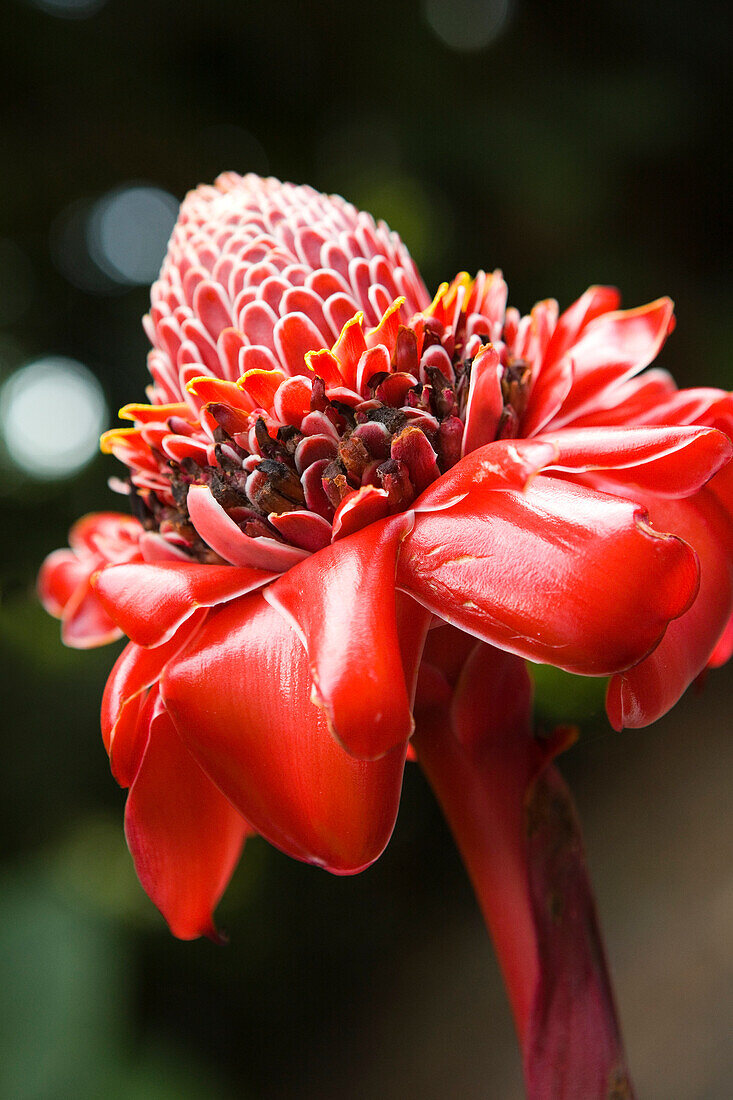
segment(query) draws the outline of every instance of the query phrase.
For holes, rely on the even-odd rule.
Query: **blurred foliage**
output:
[[[534,684],[535,696],[535,706],[539,719],[548,724],[582,724],[598,718],[603,712],[607,682],[606,678],[578,677],[548,665],[531,665],[530,670]]]
[[[131,1038],[133,1024],[131,978],[124,964],[124,942],[111,924],[63,897],[54,887],[42,865],[33,860],[19,873],[5,877],[0,910],[0,1003],[3,1025],[0,1035],[0,1094],[18,1100],[59,1100],[71,1096],[104,1096],[116,1100],[156,1097],[162,1100],[207,1100],[223,1096],[210,1069],[204,1072],[193,1055],[182,1065],[172,1049],[162,1040],[140,1043],[133,1054]],[[99,854],[88,870],[98,869]]]
[[[432,287],[461,269],[504,267],[514,304],[523,309],[551,293],[565,306],[591,282],[617,283],[630,306],[670,292],[677,300],[679,325],[661,360],[684,383],[731,384],[726,325],[731,279],[720,245],[730,227],[724,107],[731,70],[716,5],[613,1],[600,5],[514,0],[503,30],[483,49],[457,53],[432,33],[419,0],[376,0],[374,4],[217,1],[205,7],[166,0],[108,0],[87,18],[62,18],[30,0],[10,0],[0,10],[0,188],[0,381],[37,354],[70,354],[96,371],[112,409],[143,395],[146,343],[138,320],[146,307],[146,289],[70,282],[59,267],[59,250],[76,211],[122,184],[145,181],[181,197],[189,187],[228,168],[268,172],[344,194],[400,230]],[[27,1100],[96,1096],[134,1098],[362,1096],[362,1072],[378,1063],[388,1019],[393,1050],[421,1049],[405,1028],[424,991],[403,984],[433,960],[439,975],[448,937],[477,922],[474,904],[443,823],[417,770],[409,770],[398,829],[383,860],[361,877],[337,880],[286,859],[259,840],[252,840],[219,913],[233,940],[227,950],[173,941],[134,878],[120,827],[124,797],[110,778],[98,734],[98,701],[115,652],[67,652],[33,596],[36,567],[80,513],[115,506],[106,487],[112,460],[99,458],[74,480],[42,483],[20,476],[5,454],[0,489],[3,508],[0,625],[3,677],[3,796],[0,802],[0,1095]],[[631,742],[621,738],[598,750],[604,683],[535,668],[538,717],[544,723],[578,721],[592,736],[568,755],[567,769],[581,790],[599,790]],[[506,1043],[507,1030],[489,1023],[482,1055],[491,1066],[491,1035]],[[425,1055],[458,1063],[462,1047],[442,1051],[438,1037]],[[381,1096],[411,1093],[396,1068]],[[444,1097],[447,1089],[428,1077],[421,1095]],[[394,988],[401,984],[400,1018],[388,1014]],[[512,1077],[492,1094],[516,1095],[516,1065]],[[461,19],[472,5],[445,2],[446,11]],[[471,1022],[462,1018],[455,1034],[471,1037]],[[482,982],[497,984],[496,973],[479,969]],[[85,263],[83,236],[74,246]]]

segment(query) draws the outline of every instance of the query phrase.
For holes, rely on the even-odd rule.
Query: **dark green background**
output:
[[[431,287],[462,268],[503,266],[517,307],[553,295],[565,306],[591,282],[616,282],[630,306],[669,292],[678,302],[678,327],[661,360],[685,384],[730,384],[729,267],[720,245],[730,227],[724,82],[730,67],[723,5],[711,3],[548,3],[515,0],[505,30],[481,52],[449,50],[426,25],[418,0],[374,3],[111,0],[89,19],[59,19],[20,0],[5,0],[0,17],[0,236],[15,243],[26,262],[0,268],[0,299],[25,298],[28,307],[0,332],[0,380],[37,354],[67,354],[89,365],[102,381],[111,409],[143,395],[146,344],[138,321],[147,306],[145,289],[94,295],[73,287],[54,266],[49,238],[64,209],[131,181],[149,182],[179,196],[225,168],[262,171],[342,193],[400,230]],[[123,796],[110,777],[97,732],[98,703],[113,652],[67,652],[32,596],[36,568],[80,512],[117,506],[104,484],[115,463],[101,457],[71,482],[37,482],[2,472],[2,794],[0,798],[0,1096],[21,1100],[85,1097],[163,1098],[518,1097],[518,1060],[494,962],[453,847],[421,777],[411,769],[394,841],[377,866],[355,879],[332,878],[252,841],[219,913],[232,938],[228,948],[174,942],[136,883],[121,833]],[[583,812],[632,1061],[641,1096],[724,1100],[733,1070],[727,1025],[733,1012],[730,676],[722,671],[653,730],[613,734],[598,714],[599,686],[543,675],[539,701],[546,715],[582,719],[584,736],[563,762]]]

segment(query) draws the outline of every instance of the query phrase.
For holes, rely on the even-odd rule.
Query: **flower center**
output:
[[[364,486],[377,489],[383,515],[400,512],[461,458],[475,354],[489,337],[475,336],[466,342],[460,322],[454,332],[434,317],[422,316],[419,339],[413,326],[399,326],[390,353],[385,345],[375,345],[361,355],[352,385],[339,384],[348,373],[331,353],[324,352],[342,373],[318,374],[316,360],[310,359],[314,374],[271,379],[269,400],[263,400],[263,384],[275,372],[253,371],[235,384],[218,379],[196,378],[187,387],[192,398],[202,398],[196,423],[174,415],[161,424],[147,423],[138,434],[143,437],[148,466],[128,454],[119,454],[133,468],[128,483],[133,512],[147,530],[157,532],[195,560],[218,560],[192,524],[186,502],[190,486],[207,486],[214,498],[245,535],[280,540],[309,549],[325,538],[343,502]],[[531,370],[526,360],[511,357],[507,345],[500,341],[498,375],[503,407],[495,438],[515,437],[527,402]]]

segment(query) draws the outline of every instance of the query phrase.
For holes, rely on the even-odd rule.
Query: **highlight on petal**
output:
[[[356,873],[380,856],[391,835],[399,802],[406,744],[401,744],[377,761],[358,760],[346,753],[331,735],[324,712],[311,701],[312,682],[306,652],[291,625],[258,593],[249,594],[211,612],[190,646],[170,661],[162,678],[162,696],[179,732],[200,766],[260,835],[293,857],[325,867],[335,873]]]
[[[305,648],[313,684],[312,700],[324,711],[333,734],[348,752],[359,758],[374,760],[408,741],[414,728],[402,665],[395,604],[395,572],[398,547],[412,523],[409,513],[373,524],[341,540],[286,573],[264,592],[264,598],[291,624]]]
[[[213,920],[213,912],[237,864],[248,829],[247,823],[203,772],[182,741],[165,709],[156,704],[149,719],[149,736],[139,769],[130,790],[125,811],[125,832],[138,876],[143,887],[165,918],[175,936],[186,941],[203,935],[218,939]]]
[[[587,675],[602,675],[622,670],[639,661],[659,642],[668,623],[685,612],[696,595],[699,575],[696,553],[679,538],[650,528],[643,509],[631,502],[562,480],[538,475],[523,492],[479,490],[449,509],[417,514],[414,528],[404,540],[398,562],[398,584],[436,615],[497,646],[530,659]]]

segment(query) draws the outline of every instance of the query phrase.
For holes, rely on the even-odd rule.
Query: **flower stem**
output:
[[[528,1100],[633,1100],[633,1091],[628,1072],[576,814],[569,793],[557,769],[548,762],[556,750],[534,738],[515,699],[507,699],[507,724],[498,721],[502,701],[496,698],[488,720],[486,708],[471,707],[470,686],[463,675],[450,704],[422,710],[414,740],[417,757],[441,805],[461,853],[498,956],[519,1037]],[[500,688],[515,690],[522,682],[517,669],[508,677],[502,672]],[[488,735],[477,739],[474,731],[481,724],[489,726]],[[478,693],[486,693],[486,670],[476,667],[473,672],[484,672]]]

